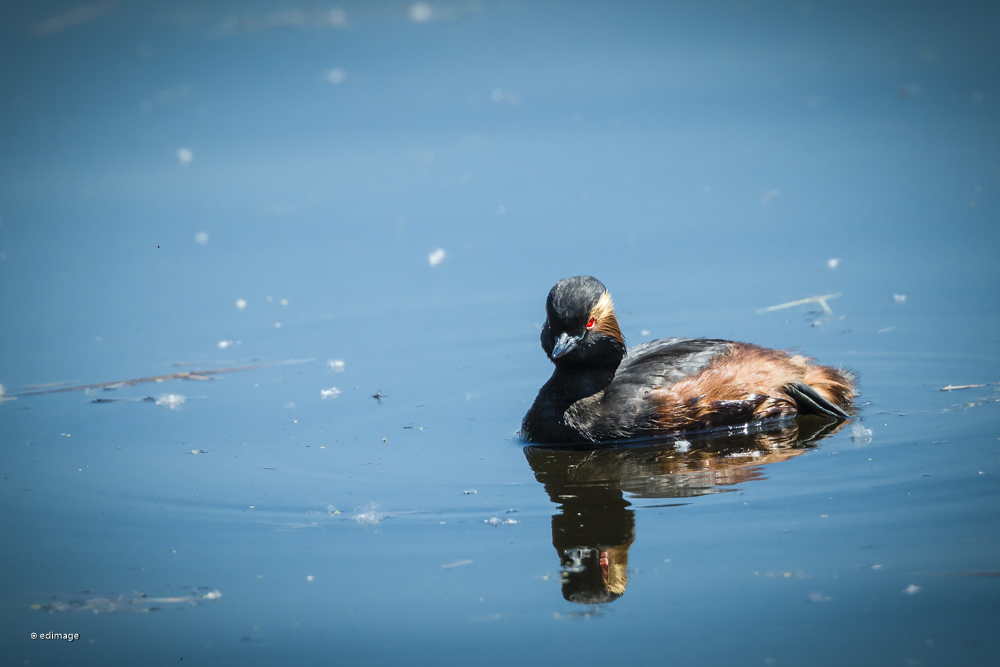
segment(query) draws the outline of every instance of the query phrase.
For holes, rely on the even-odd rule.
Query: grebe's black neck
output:
[[[579,439],[579,431],[565,422],[565,414],[569,407],[578,401],[603,391],[613,380],[616,368],[600,368],[559,364],[549,379],[542,387],[522,423],[521,436],[539,442],[571,442]]]

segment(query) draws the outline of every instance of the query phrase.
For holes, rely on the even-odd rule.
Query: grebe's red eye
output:
[[[587,325],[587,329],[591,329],[594,327],[595,323],[595,318],[591,317],[588,322]]]

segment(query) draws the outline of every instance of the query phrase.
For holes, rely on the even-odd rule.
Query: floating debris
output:
[[[411,21],[418,23],[423,23],[429,21],[433,17],[434,11],[433,7],[431,5],[424,3],[415,3],[409,7],[409,17]]]
[[[288,360],[284,361],[195,371],[186,371],[170,374],[145,377],[119,381],[51,388],[24,392],[17,394],[18,397],[86,390],[102,388],[107,389],[114,389],[125,386],[134,386],[141,383],[156,382],[162,382],[172,380],[191,380],[206,381],[215,379],[209,376],[274,366],[307,363],[315,359],[303,359],[301,360]]]
[[[871,442],[872,438],[872,430],[863,426],[859,423],[854,423],[849,432],[849,436],[852,441],[859,444],[867,444]]]
[[[465,495],[475,495],[479,492],[475,489],[470,489],[463,491],[464,496]]]
[[[321,398],[324,400],[328,398],[335,398],[341,394],[342,392],[335,387],[330,388],[321,390]]]
[[[117,398],[113,399],[99,398],[94,399],[90,402],[99,404],[108,403],[131,402],[142,402],[155,403],[156,399],[151,396],[140,398]],[[205,398],[204,396],[199,398]]]
[[[63,613],[145,613],[159,611],[165,608],[173,608],[180,609],[201,604],[201,600],[219,601],[223,594],[217,589],[202,593],[193,589],[189,595],[169,597],[151,597],[138,591],[128,595],[84,598],[91,592],[85,591],[71,599],[60,599],[55,595],[50,603],[43,604],[32,604],[29,608],[50,614]]]
[[[156,405],[168,407],[169,409],[174,410],[179,409],[186,401],[186,397],[179,394],[162,394],[156,401]]]
[[[240,310],[244,310],[245,309],[247,305],[247,301],[245,299],[239,298],[235,303],[236,307]]]
[[[199,449],[194,449],[189,451],[189,453],[193,455],[208,453],[209,453],[209,450]]]
[[[341,360],[337,359],[338,360],[328,360],[327,364],[329,368],[335,372],[343,372],[345,369],[345,362]]]
[[[1000,383],[987,383],[983,384],[957,385],[949,385],[945,387],[940,388],[939,391],[948,391],[964,389],[973,388],[978,388],[990,386],[994,386],[1000,384]]]
[[[827,303],[828,300],[842,296],[842,292],[828,295],[816,296],[785,303],[769,307],[757,309],[756,313],[761,313],[774,311],[812,303],[818,303],[828,315],[834,313]]]
[[[379,389],[371,397],[376,399],[379,405],[383,404],[382,403],[382,398],[386,397],[385,395],[381,394],[381,390]]]
[[[910,584],[900,592],[911,595],[914,595],[920,592],[922,588],[914,584]]]
[[[436,266],[443,262],[446,256],[446,252],[441,248],[437,248],[428,255],[429,266],[433,267]]]
[[[827,261],[828,268],[832,270],[837,268],[841,260],[837,258],[832,258]]]
[[[344,27],[347,23],[347,15],[344,9],[338,7],[330,10],[328,14],[328,19],[330,24],[335,27],[340,28]]]
[[[896,303],[905,303],[907,299],[907,296],[903,294],[895,294],[894,293],[893,298]]]
[[[465,559],[467,560],[462,560],[447,564],[441,566],[442,569],[447,569],[465,566],[473,563],[473,560],[469,559]]]
[[[370,525],[375,526],[379,524],[384,517],[383,513],[377,511],[378,505],[371,503],[363,507],[356,508],[353,517],[356,522],[363,525]]]
[[[504,520],[495,516],[491,518],[483,520],[483,522],[492,526],[495,527],[502,525],[510,525],[519,523],[519,521],[514,519],[508,519]]]
[[[189,166],[193,161],[193,152],[189,149],[185,147],[177,148],[176,155],[178,160],[181,165],[185,167]],[[208,234],[205,232],[200,232],[195,235],[195,241],[201,245],[206,245],[208,241]]]
[[[683,453],[687,453],[691,447],[691,443],[688,441],[683,439],[679,439],[674,442],[674,449],[679,452]]]

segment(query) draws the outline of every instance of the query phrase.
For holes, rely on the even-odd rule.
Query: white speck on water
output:
[[[828,602],[833,598],[826,596],[824,596],[822,592],[817,591],[809,594],[808,598],[810,602]]]
[[[176,150],[176,155],[179,162],[182,166],[187,167],[192,163],[193,159],[193,153],[190,149],[185,147],[181,147]]]
[[[289,402],[284,405],[285,410],[286,409],[295,409],[295,407],[296,407],[294,402]]]
[[[922,588],[914,584],[910,584],[900,592],[911,595],[914,595],[920,592]]]
[[[289,303],[288,299],[282,299],[281,298],[280,303],[282,306],[288,306],[289,304]]]
[[[323,400],[330,398],[336,398],[342,392],[335,387],[330,388],[321,390],[321,396]]]
[[[502,525],[510,525],[519,523],[519,521],[514,519],[508,519],[504,520],[495,516],[491,518],[483,520],[483,523],[489,524],[491,526],[496,527]]]
[[[463,491],[464,496],[465,495],[475,495],[479,492],[475,489],[470,489]]]
[[[433,16],[434,11],[431,5],[424,3],[415,3],[409,9],[409,17],[411,21],[421,23],[429,21]]]
[[[444,569],[447,569],[459,567],[471,564],[474,562],[469,559],[465,560],[462,560],[440,566]]]
[[[767,205],[774,199],[779,195],[779,190],[773,189],[763,195],[760,201],[761,205]]]
[[[312,575],[307,575],[306,578],[307,582],[313,582],[314,580],[314,576]]]
[[[347,76],[346,70],[339,68],[335,68],[330,70],[327,74],[327,79],[329,83],[336,85],[344,82]]]
[[[640,333],[641,336],[649,336],[651,333],[651,331],[647,329],[643,329]]]
[[[217,345],[219,349],[225,349],[234,344],[232,340],[221,340]]]
[[[433,267],[436,266],[443,262],[446,256],[445,250],[441,248],[437,248],[428,255],[429,266]]]
[[[207,245],[209,236],[207,232],[202,231],[195,234],[194,237],[195,242],[203,246]]]
[[[371,503],[363,507],[356,508],[353,518],[358,523],[364,525],[378,525],[385,515],[377,511],[378,505]]]
[[[837,258],[832,258],[827,261],[827,265],[829,269],[836,269],[841,261]]]
[[[867,444],[871,442],[872,438],[872,430],[863,426],[859,423],[854,423],[849,432],[849,436],[852,441],[859,444]]]
[[[217,589],[209,592],[203,595],[203,599],[215,601],[221,599],[222,593]]]
[[[240,310],[244,310],[245,309],[247,305],[247,301],[241,298],[235,302],[236,307]]]
[[[328,16],[329,23],[336,28],[341,28],[347,25],[347,15],[344,9],[337,7],[330,10]]]
[[[684,453],[688,452],[690,450],[691,444],[688,440],[680,439],[674,442],[674,449],[679,452]]]
[[[327,364],[330,369],[336,372],[343,372],[345,369],[345,362],[341,360],[337,359],[338,360],[328,360]]]
[[[274,325],[275,328],[281,328],[282,324],[279,322],[275,322]]]
[[[186,397],[179,394],[163,394],[156,400],[155,405],[164,406],[172,410],[175,410],[181,407],[186,401]]]
[[[894,293],[893,298],[896,303],[905,303],[907,298],[908,297],[904,294],[895,294]]]

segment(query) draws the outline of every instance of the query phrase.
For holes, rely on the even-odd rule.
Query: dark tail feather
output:
[[[795,382],[785,386],[785,390],[795,401],[801,411],[845,419],[851,417],[843,409],[823,397],[807,384]]]

